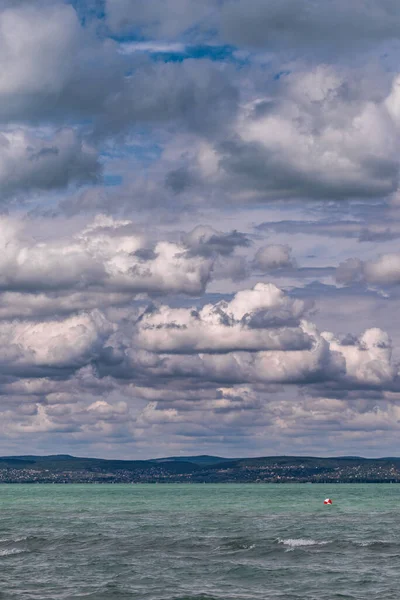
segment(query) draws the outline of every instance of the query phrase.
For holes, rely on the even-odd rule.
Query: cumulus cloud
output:
[[[190,232],[183,236],[183,241],[190,249],[193,254],[208,256],[215,254],[219,254],[223,256],[231,255],[237,247],[248,247],[251,243],[248,237],[244,234],[235,230],[228,233],[219,232],[208,225],[198,225]]]
[[[171,378],[172,377],[197,378],[202,380],[229,384],[238,383],[309,383],[336,376],[343,369],[343,363],[339,357],[330,353],[328,344],[311,328],[306,328],[304,333],[312,338],[312,344],[310,349],[298,350],[267,350],[254,353],[237,351],[226,354],[201,353],[193,356],[178,357],[170,355],[165,356],[149,369],[155,376]],[[298,346],[304,346],[304,338]]]
[[[308,71],[288,74],[277,86],[278,91],[250,102],[242,111],[236,123],[234,134],[208,151],[214,153],[214,170],[211,174],[215,183],[229,186],[233,198],[243,198],[247,192],[247,200],[259,201],[276,198],[311,197],[323,199],[342,199],[386,195],[396,190],[399,168],[397,159],[398,147],[397,80],[393,80],[393,88],[379,98],[374,91],[357,91],[349,75],[329,66],[318,66]]]
[[[349,284],[357,282],[363,282],[368,284],[385,285],[398,285],[400,282],[400,255],[396,253],[383,254],[375,260],[364,261],[357,258],[352,258],[348,259],[339,265],[336,271],[336,280],[342,284]]]
[[[5,213],[0,219],[0,427],[4,454],[23,440],[30,449],[105,454],[124,444],[131,454],[188,450],[198,453],[201,439],[205,451],[232,454],[331,450],[334,436],[352,454],[358,438],[368,450],[384,430],[396,442],[400,386],[395,326],[391,328],[384,299],[386,291],[370,289],[400,283],[400,258],[392,241],[398,238],[400,83],[396,61],[400,11],[395,0],[318,3],[305,0],[242,0],[107,0],[101,3],[54,0],[3,0],[0,9],[0,193]],[[379,316],[366,301],[367,294],[381,299]],[[332,273],[337,263],[336,280],[344,286],[322,285]],[[317,298],[318,314],[306,298]],[[112,213],[89,220],[87,213]],[[277,278],[289,292],[273,285]],[[383,254],[375,259],[377,242]]]
[[[195,295],[203,291],[211,275],[212,259],[189,255],[187,246],[165,241],[158,241],[149,253],[144,237],[133,233],[131,221],[115,221],[111,218],[100,216],[91,224],[73,237],[38,243],[34,240],[26,239],[20,223],[6,217],[1,221],[3,251],[0,260],[0,288],[4,291],[19,291],[92,290],[128,293],[185,293]]]
[[[276,269],[288,267],[295,267],[296,263],[291,254],[292,250],[288,245],[276,244],[271,244],[260,248],[259,249],[254,258],[254,266],[261,271],[267,271],[271,269]]]
[[[113,311],[107,316],[96,309],[54,319],[3,320],[0,338],[0,394],[7,399],[0,406],[2,422],[7,424],[9,434],[19,436],[34,432],[43,434],[55,432],[68,437],[73,431],[77,443],[95,443],[96,439],[125,441],[129,446],[133,439],[147,449],[149,436],[162,435],[164,441],[184,436],[191,445],[201,436],[214,444],[220,435],[247,437],[258,432],[262,436],[268,431],[279,439],[313,430],[317,421],[322,429],[333,427],[329,415],[345,430],[355,427],[365,430],[372,425],[376,398],[368,399],[372,390],[379,396],[383,411],[393,412],[385,403],[399,391],[397,369],[392,359],[391,340],[381,329],[369,329],[359,338],[350,335],[340,338],[329,332],[320,333],[312,322],[307,320],[309,305],[304,301],[292,298],[272,284],[259,283],[253,288],[238,292],[228,301],[219,301],[196,308],[173,308],[165,304],[151,305],[144,311]],[[296,385],[302,385],[302,396],[295,397]],[[101,243],[106,246],[110,241],[104,236]],[[363,389],[364,401],[356,393]],[[382,413],[382,423],[389,421]]]
[[[284,350],[296,350],[311,349],[313,339],[307,333],[306,327],[302,328],[300,318],[307,310],[304,302],[287,298],[276,286],[269,284],[257,284],[253,290],[238,292],[231,302],[222,301],[214,305],[207,304],[199,311],[187,309],[174,309],[164,306],[155,312],[146,313],[140,321],[136,338],[138,345],[146,350],[161,353],[223,353],[235,351]]]
[[[398,156],[399,122],[397,107],[398,76],[360,73],[353,69],[331,65],[307,66],[291,69],[277,79],[266,77],[264,70],[251,67],[246,74],[236,75],[237,84],[243,84],[242,101],[238,110],[230,112],[223,128],[219,124],[214,135],[180,140],[181,147],[172,144],[174,163],[166,174],[164,188],[174,196],[174,204],[199,206],[201,200],[207,204],[218,203],[235,209],[251,204],[259,205],[278,200],[311,199],[332,202],[364,199],[371,202],[396,192],[398,186],[399,166]],[[336,230],[343,229],[350,236],[360,236],[363,241],[374,228],[374,223],[352,220],[347,214],[347,223],[337,223]],[[376,223],[376,232],[384,238],[389,225]],[[335,226],[330,227],[326,214],[320,225],[334,235]],[[157,177],[161,164],[153,173]]]
[[[331,334],[321,334],[329,341],[331,350],[339,353],[344,357],[346,365],[346,376],[363,384],[382,385],[392,381],[396,375],[396,366],[391,362],[392,354],[392,348],[391,341],[387,333],[377,328],[371,328],[364,332],[364,334],[358,339],[345,338],[341,343]]]
[[[33,367],[62,368],[71,368],[76,369],[87,364],[96,357],[102,348],[105,341],[111,334],[113,330],[112,324],[108,322],[100,312],[95,310],[90,313],[85,313],[62,320],[29,322],[17,321],[3,322],[0,335],[0,361],[3,367],[7,367],[8,372],[16,369]]]

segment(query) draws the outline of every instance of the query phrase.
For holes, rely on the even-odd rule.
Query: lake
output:
[[[145,599],[152,600],[192,600],[269,599],[302,600],[361,599],[397,600],[400,568],[400,485],[380,484],[311,485],[307,484],[169,484],[148,485],[0,485],[0,600],[82,599],[105,600]],[[332,506],[324,506],[325,496],[333,500]]]

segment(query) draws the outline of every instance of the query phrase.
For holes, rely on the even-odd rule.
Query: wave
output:
[[[171,600],[221,600],[221,599],[211,595],[203,594],[195,595],[190,594],[181,596],[177,597],[175,597]]]
[[[0,557],[4,557],[7,556],[20,554],[24,553],[29,552],[28,550],[19,548],[9,548],[11,549],[6,549],[0,550]]]
[[[216,547],[213,551],[218,551],[235,552],[246,551],[254,549],[257,544],[246,541],[238,540],[231,540]]]
[[[400,548],[400,544],[397,542],[386,540],[366,540],[362,541],[355,541],[349,542],[357,546],[380,550],[381,549]]]
[[[0,538],[0,544],[18,543],[19,542],[28,540],[28,536],[18,536],[20,537],[11,538],[13,537],[4,538]]]
[[[310,538],[279,538],[275,540],[276,543],[285,547],[286,551],[292,551],[298,549],[304,549],[318,547],[329,546],[330,550],[351,548],[366,549],[378,552],[396,551],[400,554],[400,543],[395,541],[385,540],[359,540],[343,539],[321,540],[317,540]]]
[[[286,539],[278,538],[277,541],[278,543],[288,547],[289,549],[293,549],[301,547],[320,546],[329,544],[329,541],[318,541],[313,539],[305,538],[290,538]]]

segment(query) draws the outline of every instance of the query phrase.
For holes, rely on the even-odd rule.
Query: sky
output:
[[[399,456],[400,412],[400,60],[400,2],[394,0],[37,0],[0,0],[0,455],[69,453],[78,456],[137,459],[176,455],[213,454],[222,456],[315,455]]]

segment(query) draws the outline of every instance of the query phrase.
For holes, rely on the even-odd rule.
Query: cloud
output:
[[[375,260],[364,261],[357,258],[352,258],[348,259],[339,265],[336,271],[336,280],[340,283],[345,284],[349,284],[357,282],[363,282],[368,284],[385,285],[398,285],[400,282],[400,255],[395,253],[384,254]]]
[[[392,382],[396,375],[396,366],[391,362],[392,354],[392,346],[391,341],[387,333],[378,328],[371,328],[364,332],[358,340],[350,337],[344,338],[341,343],[331,334],[322,334],[329,341],[331,350],[339,353],[344,357],[346,365],[346,377],[357,381],[363,384],[381,385]]]
[[[138,124],[175,124],[200,136],[215,137],[217,132],[225,130],[236,115],[239,98],[239,94],[234,80],[228,68],[219,67],[208,60],[187,60],[182,63],[153,62],[147,58],[141,58],[134,69],[131,77],[125,79],[121,93],[108,98],[103,110],[99,112],[94,124],[97,134],[108,135],[126,131]]]
[[[290,298],[274,285],[258,283],[253,289],[239,291],[229,302],[223,301],[205,305],[199,310],[192,308],[150,307],[139,316],[138,310],[126,313],[110,312],[108,318],[98,310],[82,311],[72,316],[61,316],[56,319],[3,320],[0,344],[0,361],[10,373],[23,367],[32,373],[32,368],[41,367],[37,374],[42,376],[46,368],[79,369],[95,361],[103,374],[117,379],[139,380],[155,386],[170,378],[182,379],[189,390],[193,385],[190,380],[200,378],[203,382],[248,383],[306,383],[336,381],[343,387],[347,381],[355,381],[363,385],[389,385],[397,375],[391,360],[391,346],[389,338],[381,329],[367,330],[358,342],[354,337],[340,342],[332,333],[320,334],[312,323],[305,320],[310,305],[303,301]]]
[[[214,305],[206,305],[199,311],[192,309],[174,309],[164,306],[155,311],[144,314],[139,323],[136,339],[138,346],[148,351],[163,353],[191,354],[196,353],[224,353],[236,351],[283,350],[302,350],[311,348],[313,340],[300,323],[300,318],[306,311],[305,303],[287,298],[273,284],[257,284],[253,290],[238,292],[231,302],[222,301]]]
[[[245,248],[251,245],[250,239],[244,234],[235,230],[231,232],[227,233],[218,232],[210,226],[198,225],[190,232],[184,235],[183,241],[190,249],[191,253],[204,256],[208,256],[218,254],[223,256],[227,256],[232,254],[236,248],[243,247]]]
[[[138,444],[148,455],[150,440],[161,438],[160,445],[183,443],[187,450],[203,439],[204,443],[218,446],[219,436],[230,439],[233,447],[241,440],[247,445],[254,435],[264,449],[266,434],[285,447],[290,437],[301,448],[301,436],[310,436],[310,444],[322,443],[322,432],[369,431],[373,426],[375,413],[382,427],[389,427],[396,408],[390,404],[399,392],[397,367],[392,358],[391,341],[386,333],[375,327],[358,336],[338,337],[328,332],[319,333],[316,327],[306,319],[309,307],[306,302],[290,297],[274,285],[258,283],[254,288],[238,292],[228,301],[219,301],[196,308],[173,308],[165,304],[151,305],[139,316],[139,310],[111,311],[107,317],[99,311],[82,311],[76,315],[54,319],[5,320],[1,323],[0,348],[0,416],[9,436],[26,436],[33,433],[49,434],[55,432],[82,448],[99,440],[127,445]],[[103,229],[114,229],[116,236],[121,225],[102,220]],[[101,243],[106,245],[110,242],[105,235]]]
[[[111,334],[113,330],[112,324],[107,322],[100,312],[96,310],[90,313],[85,313],[62,320],[29,322],[17,321],[3,322],[0,337],[0,360],[2,367],[6,367],[8,372],[23,367],[28,368],[34,366],[52,368],[71,368],[76,369],[87,364],[96,357],[102,348],[105,341]]]
[[[226,43],[257,50],[264,49],[274,52],[316,53],[325,59],[360,50],[365,50],[384,42],[399,39],[398,28],[400,21],[400,12],[395,0],[387,0],[378,4],[360,0],[355,0],[350,4],[342,0],[336,0],[334,7],[329,4],[321,5],[303,0],[284,0],[278,4],[270,0],[253,0],[250,6],[245,0],[206,1],[199,3],[194,0],[155,0],[150,4],[140,0],[133,3],[128,0],[106,0],[106,22],[114,33],[137,33],[151,40],[178,40],[190,32],[196,40],[221,40]]]
[[[68,290],[72,293],[79,290],[138,294],[139,293],[184,293],[195,295],[203,291],[210,277],[213,264],[213,259],[190,255],[186,246],[166,241],[159,241],[149,250],[143,237],[133,233],[131,220],[115,221],[111,218],[99,216],[94,222],[73,237],[39,243],[25,238],[20,222],[4,217],[0,222],[0,226],[3,231],[2,243],[3,249],[0,259],[0,291],[31,292]]]
[[[128,32],[141,31],[142,35],[164,39],[169,39],[179,35],[188,29],[200,24],[203,20],[212,15],[212,11],[217,9],[215,3],[209,0],[199,3],[194,0],[154,0],[151,4],[143,0],[138,0],[133,3],[128,0],[106,0],[106,11],[107,23],[113,32]]]
[[[0,293],[0,320],[5,320],[23,318],[23,319],[48,318],[51,314],[54,318],[84,311],[90,311],[97,308],[102,310],[128,305],[132,300],[132,292],[111,292],[106,290],[90,291],[74,291],[70,289],[56,289],[39,292],[34,287],[31,291],[22,291],[18,292],[6,291]]]
[[[330,219],[322,220],[318,219],[303,221],[295,221],[285,220],[277,222],[263,222],[256,226],[256,229],[262,231],[271,231],[279,233],[302,234],[325,237],[340,238],[354,238],[361,242],[384,242],[396,239],[400,236],[400,232],[396,230],[396,226],[393,222],[390,227],[386,222],[380,223],[368,223],[368,218],[367,209],[364,209],[364,218],[350,220],[340,219],[336,220]],[[381,208],[381,217],[386,218]],[[374,214],[371,219],[376,219],[379,217]]]
[[[174,202],[198,207],[200,202],[238,209],[246,205],[258,205],[282,200],[323,200],[329,202],[363,200],[370,203],[396,192],[398,185],[399,116],[396,110],[398,87],[397,77],[392,74],[368,74],[349,68],[330,65],[298,66],[277,80],[260,68],[249,67],[234,76],[235,85],[242,88],[242,101],[239,106],[223,117],[224,125],[218,124],[213,135],[181,140],[181,147],[172,144],[174,163],[165,176],[165,188],[174,194]],[[352,224],[347,214],[347,230],[356,229],[357,223]],[[159,163],[155,175],[159,173]]]
[[[239,95],[231,78],[225,70],[206,60],[189,60],[182,64],[168,64],[152,61],[143,55],[131,56],[120,52],[119,44],[109,37],[98,35],[95,26],[84,26],[72,5],[61,2],[23,2],[16,5],[7,4],[0,9],[0,68],[3,74],[0,86],[0,122],[32,125],[52,123],[56,128],[76,123],[97,142],[116,135],[126,136],[133,127],[147,123],[169,123],[176,121],[196,132],[211,133],[224,125],[235,112]],[[207,110],[212,103],[213,111]]]
[[[276,269],[288,267],[295,267],[296,263],[294,259],[291,255],[292,250],[288,245],[276,244],[271,244],[259,248],[254,258],[254,267],[262,271],[267,271],[271,269]]]
[[[52,135],[39,137],[28,131],[21,129],[0,132],[0,176],[1,194],[4,199],[41,191],[62,189],[70,184],[80,185],[94,182],[98,179],[101,168],[98,159],[97,152],[83,141],[77,132],[71,129],[63,129],[56,132]]]
[[[289,74],[279,86],[277,94],[251,102],[245,107],[236,123],[235,135],[216,146],[215,162],[220,167],[213,177],[228,184],[235,195],[234,187],[257,201],[276,198],[312,197],[322,199],[341,199],[387,195],[397,188],[399,164],[395,157],[398,146],[398,116],[396,110],[397,84],[395,79],[391,92],[380,100],[358,93],[349,77],[329,66],[319,66],[306,72]],[[262,101],[268,102],[268,109],[261,111],[256,110]]]
[[[152,374],[154,380],[168,378],[197,379],[203,381],[233,383],[311,382],[338,377],[344,367],[344,362],[339,353],[330,351],[329,345],[312,324],[303,319],[308,307],[304,302],[287,297],[280,289],[273,285],[259,283],[252,289],[238,292],[231,301],[207,305],[198,311],[194,309],[172,309],[165,306],[146,312],[139,320],[133,335],[135,351],[129,353],[128,362],[143,375],[143,369]]]
[[[400,399],[399,336],[396,317],[400,261],[394,240],[400,235],[398,211],[400,98],[397,52],[400,10],[394,0],[322,3],[288,0],[217,0],[115,0],[76,2],[57,0],[3,0],[0,9],[0,193],[4,212],[0,221],[0,451],[18,454],[22,444],[31,451],[105,455],[199,452],[227,454],[298,453],[340,450],[349,454],[396,448]]]
[[[341,0],[336,0],[334,5],[327,3],[323,4],[301,0],[286,0],[276,3],[271,0],[254,0],[250,5],[244,0],[228,0],[221,6],[220,25],[221,35],[226,42],[254,48],[263,48],[274,51],[294,50],[298,52],[311,51],[323,57],[335,57],[339,54],[367,48],[388,40],[398,39],[399,35],[400,11],[395,1],[391,0],[379,3],[362,0],[355,0],[351,3]]]
[[[40,2],[24,3],[3,6],[0,12],[0,67],[3,75],[0,86],[0,118],[3,122],[21,120],[26,122],[31,119],[44,118],[47,122],[56,115],[64,121],[72,114],[84,115],[96,109],[108,94],[106,88],[120,86],[123,74],[123,66],[112,42],[102,42],[83,28],[73,7],[62,2]],[[92,67],[101,64],[101,69]]]
[[[138,52],[170,53],[180,53],[185,52],[186,46],[182,43],[171,43],[165,42],[163,43],[151,41],[143,42],[125,42],[120,45],[120,52],[127,54]]]

